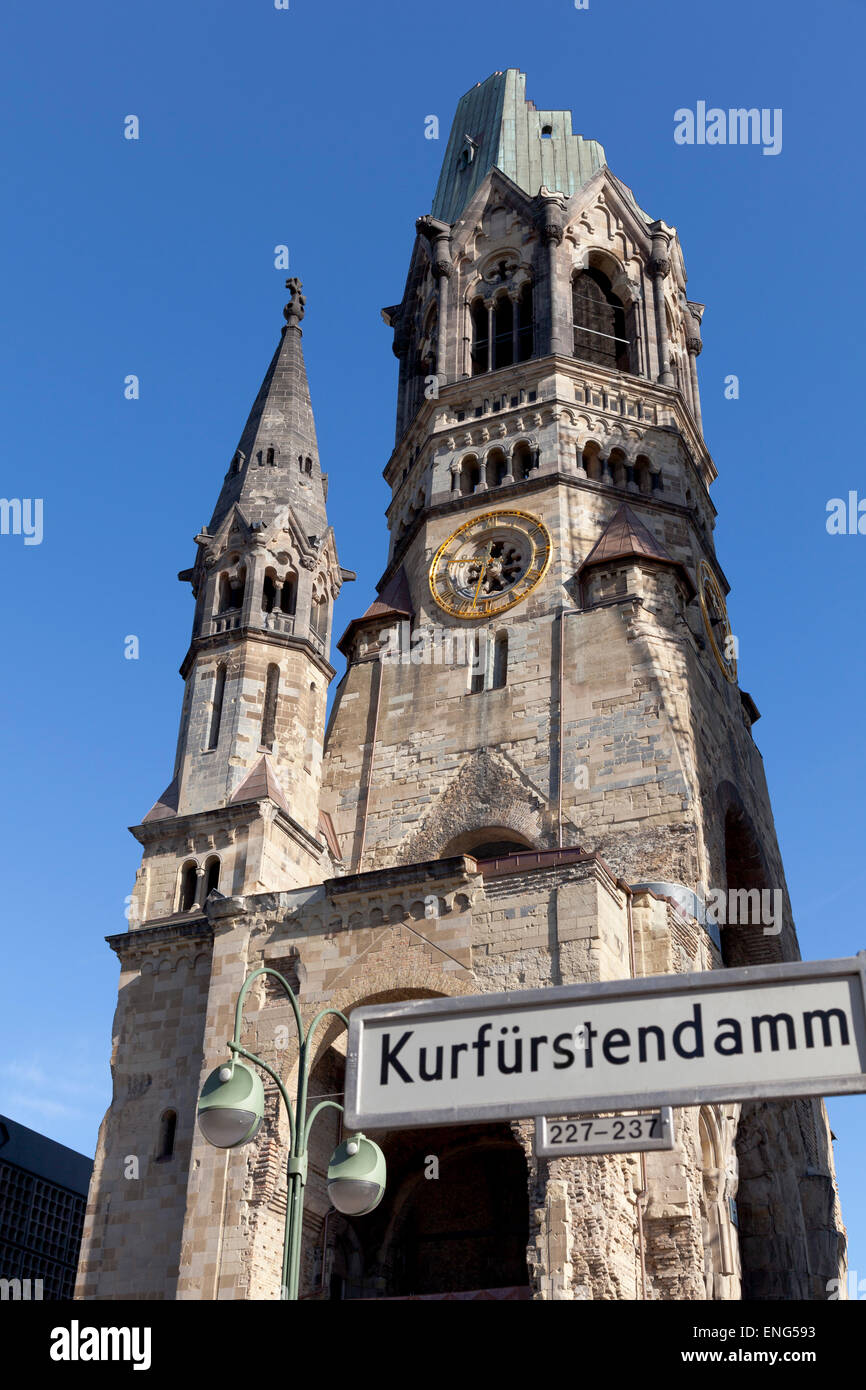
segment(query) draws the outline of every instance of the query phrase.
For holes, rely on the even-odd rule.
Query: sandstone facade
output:
[[[572,134],[569,113],[540,111],[524,98],[522,75],[511,70],[475,87],[459,105],[432,214],[420,220],[403,301],[385,311],[400,364],[396,449],[388,463],[390,548],[378,598],[339,640],[348,664],[325,732],[332,604],[346,578],[325,513],[326,494],[300,346],[304,299],[293,280],[286,326],[190,571],[196,606],[174,778],[135,833],[144,847],[129,933],[110,938],[122,968],[113,1050],[114,1099],[101,1129],[77,1289],[81,1298],[270,1298],[278,1295],[285,1214],[287,1125],[269,1082],[267,1119],[253,1145],[226,1153],[209,1148],[193,1125],[201,1081],[225,1055],[238,992],[248,972],[267,964],[294,982],[306,1020],[322,1008],[702,970],[799,956],[754,724],[759,711],[716,651],[722,618],[705,610],[704,570],[727,592],[713,544],[712,463],[702,436],[696,364],[703,307],[686,299],[684,257],[674,228],[650,218],[606,165],[601,147]],[[316,1121],[307,1194],[302,1293],[309,1298],[438,1295],[483,1288],[535,1299],[823,1298],[844,1267],[844,1240],[825,1111],[817,1101],[681,1109],[673,1152],[537,1161],[531,1122],[376,1134],[389,1162],[389,1193],[374,1215],[350,1221],[329,1211],[323,1176],[340,1131],[334,1110]],[[457,619],[435,602],[428,579],[434,556],[463,522],[512,511],[542,521],[553,543],[544,575],[522,602],[481,618]],[[298,1060],[288,1004],[263,976],[249,998],[242,1041],[291,1082]],[[781,893],[781,927],[707,924],[702,902],[709,887]],[[322,1030],[310,1094],[340,1095],[346,1038],[337,1024]],[[173,1146],[165,1145],[166,1115],[177,1116]]]

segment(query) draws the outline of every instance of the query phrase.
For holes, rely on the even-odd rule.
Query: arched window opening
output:
[[[494,449],[488,456],[486,463],[487,487],[492,488],[500,486],[508,471],[508,464],[503,449]]]
[[[280,593],[280,611],[287,615],[294,615],[296,611],[297,593],[297,576],[291,572],[284,577]]]
[[[433,1297],[492,1290],[514,1297],[527,1297],[529,1280],[526,1251],[529,1234],[529,1207],[526,1160],[522,1149],[506,1125],[452,1127],[444,1137],[440,1130],[403,1130],[375,1136],[387,1153],[390,1201],[365,1218],[333,1218],[335,1248],[330,1291],[332,1299],[427,1296]],[[437,1156],[440,1182],[424,1181],[425,1168],[432,1153]]]
[[[489,331],[488,308],[482,299],[478,298],[471,304],[472,340],[471,358],[473,375],[481,374],[489,370]]]
[[[508,646],[508,635],[504,631],[496,635],[494,642],[491,682],[491,689],[503,689],[507,682]]]
[[[314,596],[311,609],[311,618],[310,623],[311,631],[321,644],[326,640],[328,615],[326,598],[323,593],[321,596]]]
[[[522,362],[532,358],[534,345],[533,308],[533,297],[531,284],[525,283],[521,290],[517,308],[517,361]]]
[[[214,749],[218,746],[227,670],[225,663],[220,663],[217,669],[214,686],[211,720],[207,748]]]
[[[219,599],[218,610],[220,614],[242,608],[243,604],[246,578],[246,569],[240,568],[235,576],[225,572],[220,575],[218,591]]]
[[[594,481],[600,481],[602,470],[600,447],[596,441],[590,440],[584,447],[582,455],[582,464],[588,478]]]
[[[702,1107],[699,1113],[699,1134],[701,1150],[702,1201],[701,1205],[705,1287],[707,1300],[738,1297],[739,1262],[736,1230],[732,1219],[735,1208],[728,1192],[728,1177],[723,1144],[716,1115],[712,1107]]]
[[[493,365],[495,369],[511,365],[514,359],[514,305],[508,294],[501,294],[496,298],[494,317],[494,342]]]
[[[263,708],[261,739],[260,746],[272,752],[275,737],[278,700],[279,674],[279,667],[275,664],[270,664],[267,671]]]
[[[651,477],[649,460],[645,456],[639,455],[635,462],[635,482],[640,492],[645,494],[649,494],[651,490]]]
[[[205,868],[205,882],[203,896],[203,903],[207,900],[211,892],[219,890],[220,868],[220,860],[218,856],[213,856],[206,861]]]
[[[589,267],[576,273],[572,283],[572,296],[574,335],[574,357],[624,372],[631,372],[631,346],[633,339],[633,311],[630,305],[628,314],[619,297],[614,294],[608,277],[595,267]]]
[[[486,644],[482,639],[482,631],[476,631],[471,638],[470,693],[480,693],[485,689],[486,664]]]
[[[625,488],[627,479],[626,474],[626,457],[624,451],[618,448],[611,450],[609,458],[609,467],[612,478],[613,485],[620,488]]]
[[[181,874],[179,909],[182,913],[192,911],[196,899],[197,877],[198,864],[194,860],[186,863],[183,867]]]
[[[541,138],[552,138],[552,125],[546,125],[542,127],[541,134]]]
[[[177,1119],[177,1113],[173,1110],[166,1110],[160,1118],[156,1157],[156,1161],[165,1161],[171,1159],[174,1154]]]
[[[526,838],[504,826],[488,825],[462,834],[451,840],[440,853],[440,858],[448,858],[467,853],[478,859],[486,859],[508,856],[536,849]]]
[[[462,495],[471,495],[481,480],[481,469],[480,464],[476,456],[470,455],[462,460],[460,476],[461,480],[460,490]]]
[[[520,481],[525,480],[529,477],[533,469],[534,459],[533,450],[527,442],[521,441],[515,447],[513,453],[513,474],[516,480]]]
[[[277,588],[275,576],[272,571],[268,571],[265,575],[263,583],[262,600],[262,611],[266,613],[271,613],[275,607],[277,594]]]
[[[273,447],[268,447],[266,453],[266,461],[268,465],[274,465],[275,461],[275,451]]]

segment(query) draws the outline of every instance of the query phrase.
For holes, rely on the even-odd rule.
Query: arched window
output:
[[[328,617],[326,596],[323,594],[318,597],[314,595],[312,603],[310,625],[312,634],[323,644],[326,638]]]
[[[269,465],[274,465],[275,461],[275,451],[273,447],[268,447],[266,453],[266,463]]]
[[[242,608],[243,604],[246,578],[246,570],[242,566],[234,576],[225,571],[220,575],[218,591],[219,602],[218,609],[220,614]]]
[[[478,298],[471,304],[472,338],[472,374],[477,375],[488,371],[490,365],[489,356],[490,350],[487,306],[482,299]]]
[[[481,468],[476,455],[468,455],[462,460],[460,474],[460,490],[462,495],[471,495],[481,480]]]
[[[218,746],[227,669],[225,663],[220,663],[217,669],[214,686],[211,720],[207,749],[214,749]]]
[[[491,677],[491,689],[499,689],[505,687],[507,680],[508,648],[508,636],[506,632],[500,632],[495,636]]]
[[[197,862],[193,860],[187,862],[182,868],[180,884],[179,911],[184,912],[190,912],[195,904],[197,883]]]
[[[177,1113],[173,1110],[166,1110],[160,1118],[156,1157],[156,1161],[165,1161],[171,1159],[174,1153],[177,1118]]]
[[[508,294],[500,294],[495,301],[494,320],[494,340],[493,367],[496,369],[511,365],[514,360],[514,305]]]
[[[640,492],[649,494],[651,490],[651,474],[649,461],[644,455],[639,455],[635,462],[635,482]]]
[[[597,268],[589,267],[575,274],[572,286],[574,337],[574,357],[624,372],[631,372],[632,343],[634,338],[632,306],[627,313],[621,301],[613,292],[609,279]]]
[[[294,615],[296,610],[297,592],[297,575],[288,572],[283,579],[280,595],[280,609],[283,614]]]
[[[522,362],[532,358],[534,343],[533,312],[533,297],[531,284],[525,283],[521,290],[517,308],[517,361]]]
[[[486,664],[486,640],[482,640],[482,634],[479,630],[471,636],[471,644],[470,693],[481,693],[485,688]]]
[[[596,441],[590,440],[585,445],[582,454],[582,464],[588,478],[595,481],[600,481],[602,470],[600,447]]]
[[[533,450],[527,442],[521,441],[514,447],[512,461],[512,471],[516,480],[521,481],[527,479],[532,471],[534,462]]]
[[[205,868],[205,883],[203,895],[203,902],[205,902],[212,891],[218,891],[219,887],[220,869],[220,860],[218,856],[213,856],[206,861]]]
[[[612,477],[614,486],[621,488],[625,488],[627,479],[626,474],[626,457],[623,451],[617,447],[611,450],[609,457],[609,467]]]
[[[275,606],[277,590],[276,580],[273,571],[268,571],[265,575],[263,583],[262,600],[262,611],[268,613],[272,612]]]
[[[487,486],[491,488],[500,486],[508,471],[508,462],[502,449],[498,448],[491,451],[486,460],[486,476]]]
[[[270,664],[267,670],[262,719],[261,746],[269,751],[272,750],[275,737],[279,680],[279,667],[275,664]]]

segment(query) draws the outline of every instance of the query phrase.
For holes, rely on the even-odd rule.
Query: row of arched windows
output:
[[[492,449],[482,462],[475,453],[467,455],[462,459],[459,468],[452,474],[452,490],[462,495],[472,495],[479,487],[494,488],[501,486],[506,481],[525,481],[539,465],[539,451],[523,440],[514,446],[510,460],[503,449],[498,448]]]
[[[516,300],[506,291],[499,292],[491,302],[477,297],[470,306],[472,326],[472,374],[476,375],[528,360],[533,356],[534,340],[532,286],[526,282],[522,287]]]
[[[637,363],[635,311],[633,303],[626,305],[614,292],[609,278],[598,268],[591,266],[575,272],[572,283],[573,354],[577,358],[626,373],[635,373]],[[505,289],[488,302],[479,296],[470,303],[472,375],[477,375],[531,359],[534,349],[532,285],[524,283],[516,300]]]
[[[647,494],[659,486],[661,477],[659,472],[653,473],[649,459],[644,454],[630,461],[622,449],[613,448],[607,456],[602,456],[600,445],[595,441],[589,441],[577,454],[578,467],[582,467],[588,479],[623,489],[635,487],[638,491]]]
[[[527,480],[539,465],[539,451],[525,441],[516,445],[509,460],[504,450],[495,447],[482,461],[475,453],[465,455],[452,474],[452,492],[468,497],[480,489],[495,489],[507,482]],[[615,448],[602,457],[601,446],[595,441],[589,441],[582,449],[578,447],[576,458],[578,468],[591,480],[624,489],[637,490],[647,495],[661,486],[661,474],[657,469],[653,471],[650,461],[644,454],[630,461],[622,449]]]
[[[293,571],[280,578],[275,569],[269,568],[266,572],[262,583],[261,610],[265,613],[278,612],[288,616],[296,615],[298,579]],[[217,615],[223,615],[243,608],[247,577],[245,568],[241,567],[234,573],[225,572],[220,575],[217,587]],[[327,629],[327,603],[324,595],[314,595],[311,606],[310,626],[314,634],[323,642]]]

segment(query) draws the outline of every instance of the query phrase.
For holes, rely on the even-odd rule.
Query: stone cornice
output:
[[[241,641],[257,642],[271,646],[280,646],[287,649],[303,651],[329,683],[337,670],[319,653],[308,639],[290,634],[267,631],[248,626],[218,633],[194,637],[178,671],[185,680],[188,675],[195,657],[199,652],[236,645]]]
[[[175,914],[170,918],[150,924],[146,923],[139,928],[122,933],[106,936],[105,940],[121,959],[138,952],[145,953],[159,947],[192,940],[210,943],[213,938],[213,931],[205,915]]]
[[[193,837],[217,823],[226,826],[250,824],[258,818],[263,801],[275,808],[274,823],[318,860],[326,848],[302,826],[267,797],[246,800],[183,815],[170,816],[128,827],[130,831],[143,847],[179,836]]]

